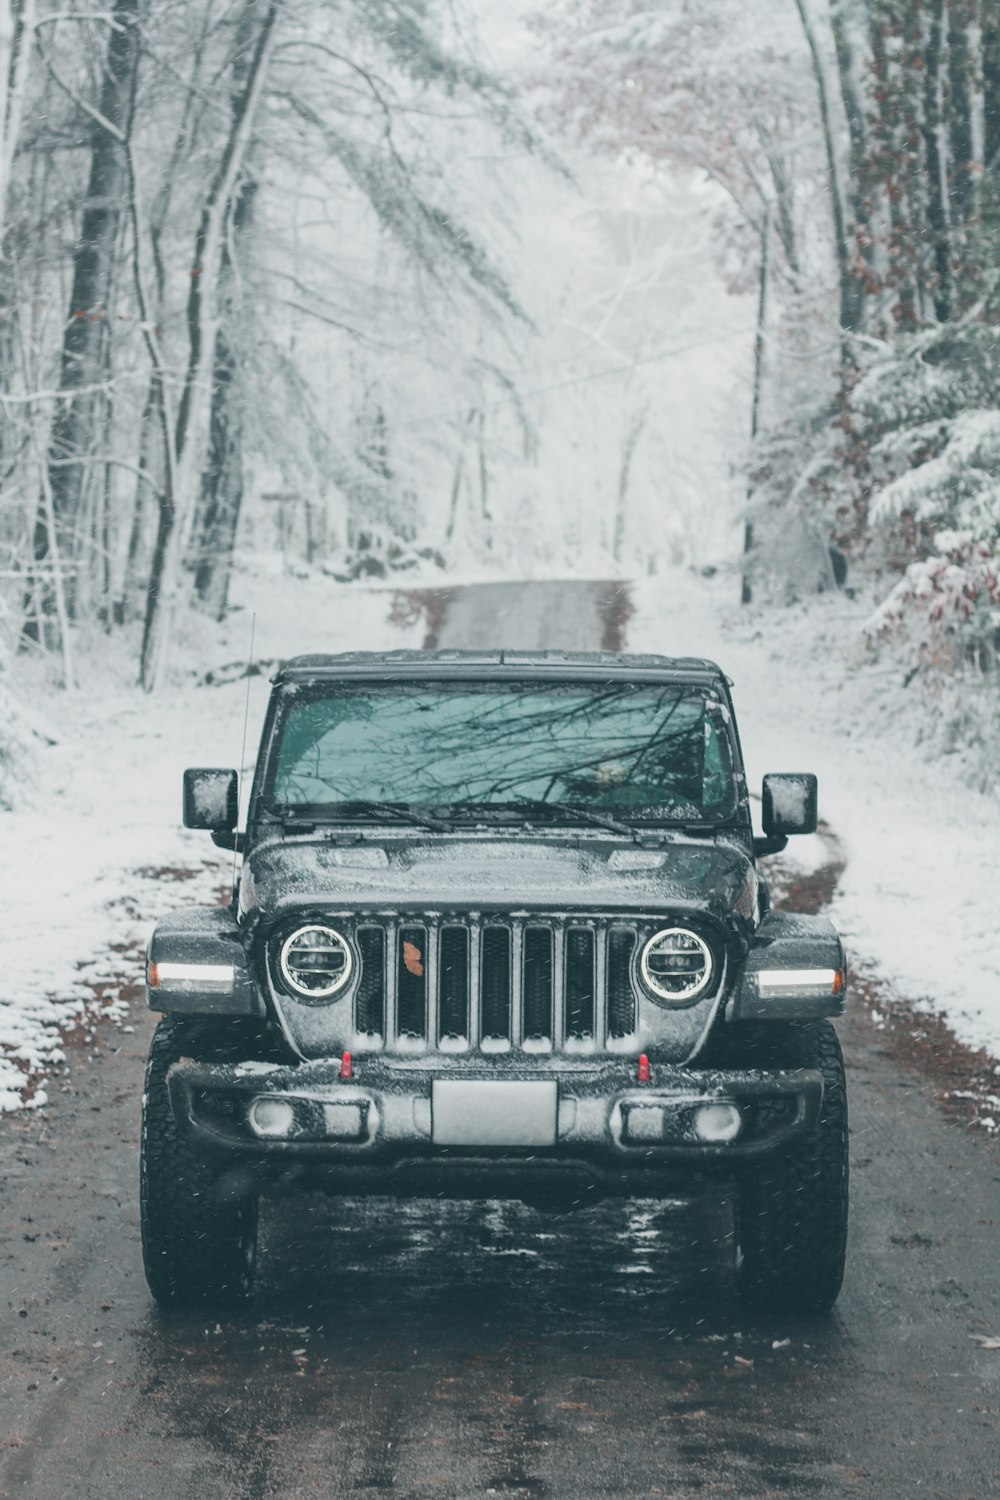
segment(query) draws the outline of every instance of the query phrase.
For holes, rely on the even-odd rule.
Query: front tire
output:
[[[737,1280],[741,1300],[753,1308],[784,1313],[814,1314],[828,1311],[837,1299],[844,1277],[848,1220],[848,1124],[846,1086],[842,1054],[836,1033],[829,1021],[815,1023],[762,1026],[752,1040],[753,1064],[772,1069],[816,1068],[823,1074],[824,1092],[819,1121],[813,1132],[779,1155],[759,1163],[745,1181],[736,1206]]]
[[[159,1023],[150,1048],[143,1104],[140,1167],[140,1211],[143,1259],[147,1282],[154,1298],[162,1307],[238,1306],[251,1295],[256,1263],[258,1196],[228,1196],[221,1188],[217,1173],[176,1126],[166,1083],[168,1069],[183,1055],[212,1061],[235,1060],[233,1029],[184,1018],[166,1017]]]

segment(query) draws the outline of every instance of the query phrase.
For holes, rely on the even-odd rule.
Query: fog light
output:
[[[293,1105],[287,1101],[278,1098],[262,1096],[254,1100],[248,1112],[248,1119],[251,1128],[259,1138],[287,1138],[293,1131],[295,1124],[295,1111]]]
[[[693,1119],[693,1127],[696,1134],[705,1142],[720,1143],[731,1141],[738,1135],[742,1124],[742,1119],[739,1109],[733,1104],[726,1102],[719,1102],[700,1106],[695,1112]]]
[[[662,1141],[665,1121],[665,1110],[659,1106],[633,1106],[628,1109],[627,1123],[628,1137],[633,1140]]]
[[[364,1115],[361,1105],[357,1103],[326,1103],[323,1107],[325,1132],[328,1137],[355,1140],[359,1139],[364,1133]]]

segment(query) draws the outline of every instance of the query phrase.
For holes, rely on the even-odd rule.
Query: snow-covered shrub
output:
[[[957,673],[963,677],[968,692],[985,676],[995,699],[1000,635],[1000,592],[997,548],[1000,541],[1000,331],[990,323],[975,323],[899,338],[890,352],[874,360],[851,396],[854,429],[864,444],[868,483],[867,548],[871,562],[893,565],[893,546],[904,571],[868,625],[868,641],[892,639],[896,650],[909,657],[908,670],[936,693]]]
[[[972,782],[990,784],[1000,741],[1000,326],[985,320],[897,334],[891,343],[859,345],[851,381],[831,397],[793,406],[786,417],[765,430],[754,447],[750,514],[756,542],[752,579],[755,596],[787,598],[797,570],[799,595],[818,569],[801,540],[803,534],[834,542],[848,552],[854,588],[881,600],[863,629],[868,652],[891,666],[902,689],[892,701],[910,720],[908,730],[932,753],[956,754]]]
[[[919,673],[936,689],[966,667],[983,675],[996,673],[1000,648],[1000,560],[987,544],[966,533],[945,531],[937,534],[935,555],[909,565],[904,574],[867,623],[865,633],[870,645],[891,641],[909,657],[912,674]]]
[[[1000,328],[985,322],[898,334],[890,344],[870,342],[856,349],[853,379],[838,395],[832,385],[795,401],[782,419],[769,423],[755,444],[751,472],[752,489],[751,516],[758,520],[762,534],[783,532],[790,520],[807,519],[875,571],[899,571],[933,551],[933,533],[942,528],[963,532],[992,545],[1000,535]]]
[[[991,543],[1000,535],[1000,331],[990,324],[973,324],[960,328],[938,329],[899,340],[871,364],[851,396],[851,423],[863,448],[870,497],[868,518],[874,536],[905,518],[918,525],[945,526]]]
[[[934,555],[910,564],[889,595],[869,619],[864,632],[869,649],[898,663],[901,687],[910,691],[898,697],[898,710],[915,714],[912,725],[913,736],[933,753],[959,756],[966,779],[984,791],[996,791],[995,765],[1000,739],[1000,556],[985,543],[966,533],[939,531]]]
[[[432,567],[444,569],[446,559],[438,549],[429,544],[420,545],[400,539],[388,528],[375,526],[359,533],[354,546],[338,549],[323,562],[322,571],[340,582],[349,582],[367,578],[384,579],[398,573],[411,572]]]

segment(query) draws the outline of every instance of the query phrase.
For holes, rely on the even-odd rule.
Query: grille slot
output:
[[[405,927],[399,929],[397,940],[397,1032],[400,1037],[422,1038],[426,1036],[427,1014],[427,933],[423,927]]]
[[[385,929],[374,927],[363,927],[358,930],[357,941],[361,962],[360,978],[356,998],[356,1028],[358,1032],[373,1036],[385,1036]]]
[[[511,998],[511,933],[509,927],[487,926],[482,931],[480,995],[481,999],[481,1040],[510,1040]]]
[[[450,1038],[467,1038],[469,1033],[468,1005],[469,1001],[469,933],[465,927],[449,926],[441,930],[439,944],[439,1001],[438,1024],[439,1039]]]
[[[590,928],[572,928],[567,932],[565,967],[565,1037],[580,1040],[594,1036],[595,972],[595,934]]]
[[[635,1000],[631,980],[631,963],[635,945],[635,934],[631,929],[613,928],[608,935],[607,962],[607,1002],[608,1034],[612,1037],[620,1037],[632,1034],[635,1029]]]
[[[553,934],[549,928],[530,927],[525,930],[523,944],[523,1035],[526,1040],[552,1039],[553,960]]]

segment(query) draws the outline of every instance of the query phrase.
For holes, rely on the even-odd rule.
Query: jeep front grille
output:
[[[360,1034],[383,1039],[388,1050],[405,1051],[416,1042],[431,1050],[499,1052],[600,1051],[613,1039],[631,1035],[636,1027],[632,967],[639,929],[620,919],[530,917],[471,919],[445,918],[416,923],[361,919],[354,932],[361,971],[355,992],[355,1027]]]

